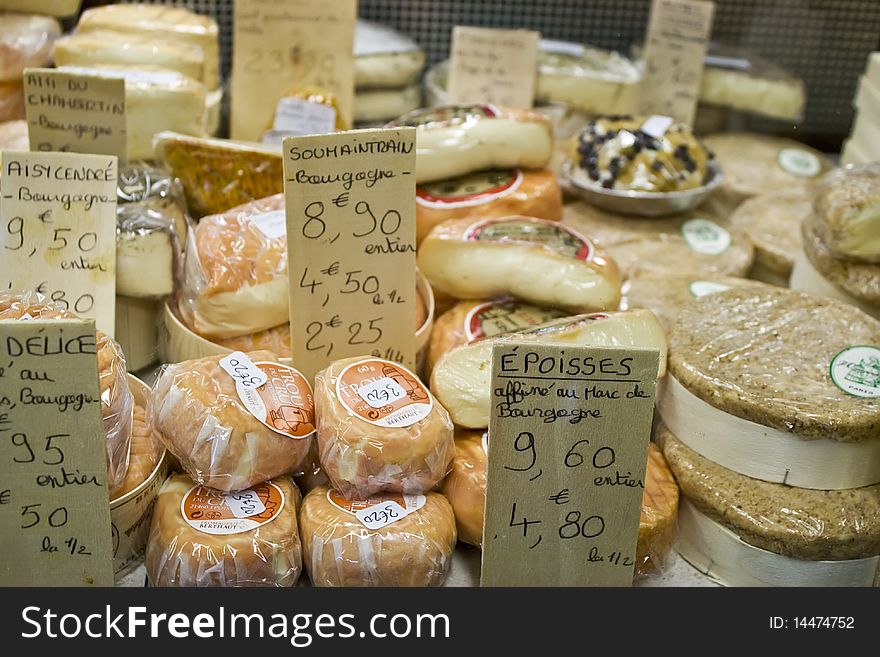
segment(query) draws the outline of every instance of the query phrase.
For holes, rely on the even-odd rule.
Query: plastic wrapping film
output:
[[[283,166],[280,152],[257,144],[242,143],[219,139],[197,138],[170,132],[163,132],[155,135],[154,142],[155,155],[182,183],[191,215],[196,219],[209,215],[221,213],[229,209],[252,201],[283,192]]]
[[[29,150],[29,137],[27,123],[24,119],[17,120],[5,121],[0,124],[0,150],[10,150],[25,151]]]
[[[713,194],[713,202],[727,212],[731,212],[746,199],[764,192],[780,190],[818,178],[821,173],[832,168],[832,163],[820,152],[794,140],[766,135],[744,132],[727,132],[706,136],[702,141],[714,154],[723,174],[723,179]]]
[[[519,167],[541,169],[549,164],[553,150],[552,126],[549,120],[539,113],[529,110],[501,108],[491,105],[452,105],[418,110],[408,113],[389,123],[387,127],[415,126],[417,159],[416,176],[417,183],[442,180],[487,169]]]
[[[298,512],[301,501],[299,490],[289,477],[280,477],[236,494],[225,493],[197,485],[187,475],[175,474],[165,481],[156,500],[145,559],[148,581],[154,587],[229,587],[262,586],[293,587],[302,573],[302,557],[298,523]]]
[[[456,424],[467,428],[482,429],[488,427],[491,402],[491,364],[493,345],[501,343],[547,343],[571,346],[599,346],[656,349],[660,352],[658,376],[664,376],[666,369],[667,342],[663,329],[655,316],[648,309],[635,311],[599,313],[560,318],[528,329],[496,335],[453,348],[441,357],[433,369],[431,377],[431,390],[445,407]]]
[[[98,377],[108,470],[108,489],[117,489],[124,482],[129,465],[134,400],[127,378],[125,358],[117,343],[101,331],[96,331]],[[35,291],[18,294],[3,292],[0,296],[0,320],[45,319],[76,319],[79,317]]]
[[[317,411],[317,436],[321,465],[334,488],[346,497],[362,499],[382,491],[418,494],[431,489],[447,475],[454,452],[453,427],[446,409],[432,396],[427,386],[402,365],[371,357],[357,357],[336,361],[315,375],[315,403]]]
[[[836,257],[824,240],[822,234],[822,220],[814,213],[804,220],[801,227],[804,251],[807,260],[819,275],[850,297],[859,307],[863,304],[874,307],[872,313],[870,308],[865,310],[875,316],[880,310],[880,263],[844,260]]]
[[[638,218],[601,209],[582,201],[565,205],[563,223],[594,239],[606,249],[625,277],[643,273],[674,274],[688,274],[696,277],[719,276],[745,276],[752,265],[754,257],[754,247],[743,231],[703,207],[676,216],[663,218]]]
[[[617,308],[619,301],[621,278],[617,265],[603,248],[573,229],[553,222],[531,217],[511,216],[479,220],[471,218],[449,220],[435,227],[422,243],[418,253],[418,266],[428,279],[433,288],[461,299],[475,299],[509,295],[537,305],[557,307],[576,312],[585,312]]]
[[[436,320],[431,336],[426,363],[426,373],[428,377],[434,366],[443,354],[455,347],[486,337],[530,327],[567,315],[565,311],[525,304],[514,299],[502,297],[492,300],[460,301]]]
[[[815,209],[818,232],[827,248],[838,258],[880,264],[880,161],[859,165],[849,165],[826,174],[816,185]]]
[[[289,303],[284,195],[276,195],[236,207],[221,214],[202,218],[191,232],[187,241],[184,278],[179,295],[179,306],[185,322],[201,335],[211,338],[225,338],[246,335],[281,325],[289,320],[288,309]]]
[[[849,348],[860,345],[880,345],[880,323],[855,308],[830,300],[816,298],[802,293],[768,286],[760,289],[732,289],[702,297],[683,308],[669,336],[669,372],[689,392],[722,412],[808,440],[823,439],[845,442],[879,440],[880,398],[868,396],[879,384],[871,375],[871,355],[862,357],[854,353],[835,366],[836,358]],[[879,354],[880,347],[866,348]],[[865,376],[857,376],[861,367]]]
[[[53,43],[61,35],[61,26],[55,18],[40,15],[5,13],[0,11],[0,81],[20,80],[25,68],[47,66],[51,60]]]
[[[783,278],[787,284],[796,256],[802,250],[801,224],[813,211],[811,195],[807,184],[792,184],[789,188],[764,193],[743,202],[730,217],[730,225],[742,230],[755,246],[755,268],[763,267]]]
[[[269,383],[261,386],[266,394],[254,403],[238,391],[236,382],[220,362],[226,357],[218,355],[165,366],[159,374],[147,412],[166,448],[178,459],[183,470],[200,484],[224,491],[237,491],[278,476],[296,472],[308,453],[314,430],[314,404],[308,383],[301,376],[291,379],[288,366],[276,365],[268,373]],[[261,351],[246,354],[256,366],[278,362],[272,352]],[[263,417],[259,419],[251,409],[261,405]]]
[[[26,116],[24,94],[22,80],[16,81],[0,82],[0,122],[4,122],[25,119]]]
[[[743,541],[774,553],[803,560],[825,560],[834,561],[866,558],[880,554],[880,486],[827,491],[802,489],[753,479],[726,469],[706,459],[687,447],[662,425],[657,430],[657,437],[684,496],[702,512],[712,519],[735,532]]]
[[[483,218],[522,215],[557,221],[562,218],[562,193],[554,174],[549,170],[496,169],[474,173],[418,186],[416,202],[417,240],[420,244],[433,227],[447,220],[468,217],[478,217]]]
[[[300,526],[305,566],[313,585],[321,587],[402,587],[435,586],[442,584],[449,569],[456,540],[455,518],[449,502],[439,493],[427,492],[422,495],[378,495],[371,499],[351,502],[323,485],[312,490],[304,499],[300,517]],[[387,501],[396,501],[407,513],[393,522],[377,529],[369,529],[355,516],[355,511]]]
[[[650,442],[636,553],[635,576],[639,577],[662,572],[676,535],[679,490],[662,454],[655,444]],[[485,495],[488,467],[488,437],[485,432],[457,429],[455,451],[451,472],[444,481],[440,490],[449,501],[455,514],[458,540],[481,548],[484,518]]]
[[[647,117],[615,115],[595,118],[572,142],[570,148],[571,174],[577,183],[611,189],[647,192],[673,192],[698,188],[706,183],[712,156],[696,137],[688,126],[682,123],[664,123],[669,117]],[[651,128],[651,122],[659,123]]]
[[[353,49],[354,59],[354,84],[357,89],[398,89],[415,83],[418,79],[425,62],[425,52],[417,43],[407,36],[387,26],[360,19],[356,23]]]
[[[110,500],[118,499],[137,488],[151,475],[162,456],[164,448],[156,431],[148,424],[144,408],[135,404],[133,410],[133,419],[132,423],[128,466],[123,480],[116,486],[108,489]]]

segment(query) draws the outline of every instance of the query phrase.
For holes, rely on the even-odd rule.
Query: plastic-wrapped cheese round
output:
[[[563,223],[582,234],[588,235],[603,246],[626,278],[639,273],[692,274],[699,277],[712,276],[745,276],[753,262],[754,248],[744,232],[702,208],[667,218],[639,218],[600,209],[581,201],[565,205]]]
[[[347,497],[364,498],[381,491],[417,494],[431,489],[445,477],[454,452],[452,423],[447,412],[419,379],[402,365],[373,357],[356,357],[337,361],[315,375],[315,397],[317,413],[317,437],[321,464],[334,488]]]
[[[880,163],[874,162],[856,166],[851,165],[831,172],[821,179],[816,187],[815,208],[819,232],[825,245],[838,258],[875,263],[880,263]]]
[[[126,362],[120,347],[114,340],[100,331],[96,331],[98,380],[108,469],[108,486],[112,489],[122,485],[128,466],[134,404],[134,397],[128,384]],[[38,293],[29,292],[24,294],[0,293],[0,320],[53,319],[77,319],[76,315]]]
[[[299,491],[288,476],[274,479],[237,493],[225,493],[196,484],[187,475],[177,474],[166,480],[156,499],[147,547],[145,562],[149,584],[162,587],[184,587],[295,586],[302,569],[302,558],[298,527]]]
[[[553,144],[552,129],[549,120],[534,111],[501,108],[490,105],[464,105],[421,109],[404,115],[389,123],[387,127],[411,126],[417,128],[416,141],[417,162],[416,183],[446,179],[487,169],[518,167],[540,169],[548,165],[552,156]]]
[[[562,193],[555,176],[551,170],[493,169],[468,174],[448,179],[417,185],[416,196],[417,243],[421,243],[433,227],[447,220],[468,217],[488,218],[521,215],[550,220],[559,220],[562,216]]]
[[[487,301],[460,301],[436,320],[432,330],[426,362],[426,376],[429,376],[434,366],[443,354],[455,347],[482,338],[535,326],[568,315],[565,311],[526,304],[513,299],[503,298]]]
[[[352,587],[357,586],[396,587],[436,586],[442,583],[449,568],[456,539],[455,520],[451,506],[443,495],[433,492],[417,495],[382,494],[363,501],[350,501],[328,488],[322,486],[312,490],[304,499],[300,517],[300,527],[305,567],[314,586]],[[377,529],[369,529],[356,517],[355,512],[373,505],[394,500],[408,513],[393,522]]]
[[[486,432],[461,429],[456,429],[455,453],[450,474],[443,481],[440,491],[448,500],[454,511],[459,541],[478,547],[482,546],[486,486],[488,469],[487,438]]]
[[[240,392],[234,379],[220,363],[229,356],[216,355],[166,366],[160,375],[150,401],[148,412],[166,447],[180,462],[183,469],[200,484],[225,491],[240,490],[277,476],[294,472],[307,455],[314,431],[314,408],[311,389],[307,381],[293,368],[278,363],[275,355],[265,350],[244,355],[268,377],[266,383],[251,390],[250,396]]]
[[[145,410],[136,404],[133,411],[129,460],[125,476],[118,486],[108,487],[109,499],[114,500],[122,497],[142,484],[152,473],[162,456],[163,448],[160,438],[147,421]]]
[[[461,299],[474,299],[510,295],[534,304],[561,308],[576,312],[586,312],[616,308],[619,302],[621,278],[616,264],[603,249],[572,229],[557,223],[531,217],[514,216],[484,220],[460,219],[447,221],[434,228],[421,245],[418,255],[419,268],[435,288]]]
[[[599,313],[562,318],[528,329],[497,335],[453,348],[438,361],[432,372],[430,384],[432,391],[448,411],[453,421],[459,426],[478,429],[488,427],[491,402],[491,364],[493,345],[500,343],[516,344],[549,343],[564,346],[606,346],[657,349],[660,355],[658,376],[663,376],[666,370],[667,345],[663,329],[654,315],[649,310],[635,310],[626,312]]]

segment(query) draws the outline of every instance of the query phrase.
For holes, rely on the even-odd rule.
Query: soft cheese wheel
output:
[[[785,189],[763,193],[742,203],[730,217],[730,224],[743,231],[755,246],[755,259],[753,277],[760,278],[756,274],[763,270],[779,277],[787,283],[790,276],[796,255],[802,250],[801,224],[812,212],[812,200],[807,185],[792,185]]]
[[[305,566],[313,586],[360,587],[420,587],[441,585],[448,571],[456,539],[455,519],[451,506],[443,495],[433,492],[417,495],[383,494],[361,501],[349,501],[336,491],[321,486],[312,490],[304,499],[300,516],[300,526]],[[358,510],[387,501],[394,501],[409,512],[399,519],[378,529],[369,529],[354,515]]]
[[[880,161],[856,166],[851,165],[831,172],[818,183],[815,201],[815,208],[819,233],[830,251],[840,258],[875,263],[880,263]]]
[[[415,110],[389,123],[388,127],[412,126],[416,128],[416,150],[417,156],[416,183],[446,179],[486,169],[518,167],[540,169],[549,165],[553,150],[553,138],[551,123],[539,113],[528,110],[506,109],[488,105],[464,105]]]
[[[417,185],[416,195],[417,244],[420,244],[435,226],[446,220],[473,216],[482,218],[521,215],[556,221],[562,217],[562,193],[555,176],[551,170],[493,169],[460,176],[450,179]]]
[[[794,140],[752,133],[734,133],[711,134],[703,139],[703,144],[713,152],[723,173],[723,179],[714,194],[730,211],[750,197],[769,191],[775,191],[818,178],[822,172],[829,170],[832,166],[831,162],[820,152]]]
[[[415,41],[392,28],[369,21],[358,19],[356,23],[353,48],[354,60],[354,84],[357,89],[379,88],[384,89],[396,89],[416,83],[425,61],[425,52]]]
[[[488,466],[488,448],[486,432],[469,430],[458,428],[455,434],[455,455],[452,462],[452,469],[441,485],[440,492],[449,500],[455,515],[458,540],[478,547],[482,546],[485,501]]]
[[[108,487],[113,488],[121,485],[128,467],[134,404],[134,397],[128,382],[125,357],[119,345],[102,331],[96,331],[97,369],[106,455],[108,464]],[[38,293],[33,292],[18,294],[3,292],[0,296],[0,320],[57,319],[79,319],[76,315]]]
[[[180,308],[185,320],[200,335],[211,338],[224,338],[250,334],[288,322],[288,287],[286,229],[283,194],[278,194],[234,208],[221,214],[202,218],[191,232],[187,243],[184,279],[180,297]]]
[[[119,485],[109,487],[109,499],[114,500],[120,498],[140,486],[151,474],[160,460],[164,449],[158,435],[148,423],[144,408],[136,404],[133,411],[133,415],[129,461],[125,476]]]
[[[687,391],[719,410],[743,419],[807,439],[823,438],[843,442],[855,442],[880,439],[880,399],[850,394],[835,382],[832,363],[841,352],[855,345],[880,345],[880,323],[855,308],[835,301],[813,297],[798,292],[768,286],[761,289],[732,289],[699,298],[683,308],[669,336],[669,371]],[[865,367],[871,369],[870,358],[865,358]]]
[[[657,437],[685,498],[713,520],[728,528],[749,544],[781,555],[803,560],[845,560],[865,558],[880,554],[880,486],[876,485],[854,489],[832,490],[811,490],[753,479],[724,468],[692,451],[667,429],[661,425]]]
[[[461,299],[474,299],[510,295],[534,304],[561,308],[576,312],[584,312],[617,308],[619,301],[621,278],[617,266],[604,250],[579,233],[558,223],[530,217],[513,216],[486,220],[463,219],[449,220],[435,227],[422,243],[418,255],[419,268],[435,288]]]
[[[281,153],[258,144],[240,143],[222,139],[199,138],[172,132],[163,132],[155,136],[155,157],[164,163],[182,184],[191,215],[196,219],[212,214],[219,214],[230,208],[283,192],[283,168]]]
[[[557,345],[627,347],[659,350],[660,358],[658,376],[663,376],[666,370],[666,340],[662,327],[654,315],[648,309],[624,312],[599,313],[562,318],[532,328],[494,336],[456,347],[440,358],[431,374],[431,390],[448,411],[455,424],[468,428],[481,429],[489,425],[491,385],[491,364],[493,345],[500,343],[548,343]]]
[[[50,62],[54,42],[61,35],[61,26],[56,18],[32,14],[20,14],[0,12],[0,81],[9,81],[21,79],[25,68],[47,66]]]
[[[255,389],[259,400],[255,403],[239,392],[236,382],[221,362],[227,357],[217,355],[167,366],[159,376],[148,409],[151,421],[158,431],[165,446],[179,461],[183,469],[200,484],[225,491],[236,491],[295,470],[307,455],[314,431],[314,411],[311,387],[295,369],[277,363],[274,353],[262,351],[245,355],[267,376],[267,382]]]
[[[167,40],[176,44],[186,44],[197,47],[203,52],[204,70],[204,79],[208,87],[212,89],[219,86],[219,30],[217,22],[211,17],[196,13],[181,7],[171,7],[149,4],[125,4],[96,7],[88,9],[82,13],[77,24],[77,32],[82,33],[97,30],[132,34]]]
[[[588,235],[604,247],[626,277],[641,273],[690,274],[697,276],[744,276],[753,264],[754,248],[743,232],[702,208],[669,218],[639,218],[608,211],[578,201],[565,206],[563,223],[582,234]]]
[[[183,474],[174,474],[164,483],[156,499],[146,551],[145,563],[149,584],[159,587],[192,587],[295,586],[302,569],[302,555],[298,527],[299,492],[289,477],[280,477],[237,493],[226,493],[202,486]]]
[[[696,298],[734,288],[742,287],[760,289],[767,285],[750,279],[723,276],[697,277],[690,275],[676,275],[661,273],[639,273],[627,279],[622,288],[620,310],[647,309],[652,311],[668,333],[675,325],[677,316],[680,310]]]
[[[801,227],[805,257],[818,274],[847,295],[859,306],[866,305],[872,308],[862,308],[873,315],[880,314],[880,263],[860,262],[845,260],[836,257],[827,245],[822,235],[821,221],[815,213],[805,219]],[[852,301],[845,296],[839,300]]]
[[[174,291],[174,276],[177,269],[180,251],[180,240],[174,214],[157,209],[164,199],[148,199],[150,200],[117,205],[116,257],[116,293],[121,296],[141,298],[154,298],[168,296]],[[166,203],[170,208],[174,203]]]
[[[565,311],[526,304],[513,299],[503,298],[489,301],[460,301],[437,319],[432,330],[426,362],[426,371],[428,375],[442,355],[454,347],[482,338],[535,326],[568,315]]]
[[[357,357],[336,361],[315,376],[315,387],[319,451],[321,464],[334,488],[347,497],[364,498],[381,491],[420,493],[431,489],[445,477],[454,452],[452,423],[447,412],[419,379],[402,365],[372,357]]]

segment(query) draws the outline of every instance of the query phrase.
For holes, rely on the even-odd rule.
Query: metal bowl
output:
[[[716,162],[709,162],[708,178],[705,184],[699,187],[687,190],[671,192],[651,192],[609,189],[596,185],[589,185],[575,179],[571,174],[571,163],[567,160],[562,167],[561,176],[563,184],[568,190],[584,199],[588,203],[613,212],[648,217],[661,217],[684,212],[692,209],[703,203],[724,178]]]

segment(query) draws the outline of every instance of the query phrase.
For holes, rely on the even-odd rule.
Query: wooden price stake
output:
[[[234,9],[231,108],[231,135],[233,139],[260,141],[262,133],[272,127],[275,108],[285,91],[293,87],[317,87],[333,93],[338,99],[341,115],[346,125],[352,124],[354,92],[353,43],[358,0],[236,0]]]
[[[81,0],[0,0],[0,10],[28,13],[45,14],[61,17],[71,16],[79,11]]]
[[[489,460],[481,578],[482,586],[628,586],[632,583],[659,357],[657,350],[504,344],[493,347],[492,408],[489,431]]]
[[[2,156],[2,182],[0,186],[0,250],[3,266],[0,270],[0,290],[24,291],[34,289],[65,308],[83,317],[94,318],[101,331],[113,336],[115,316],[115,291],[117,158],[113,156],[3,151]]]
[[[713,2],[689,0],[653,0],[645,47],[645,73],[641,83],[640,113],[644,115],[665,115],[692,125],[698,99],[705,55],[711,33],[715,6]]]
[[[126,158],[126,133],[125,82],[123,78],[111,79],[93,75],[64,72],[53,69],[30,68],[25,70],[23,79],[30,148],[33,151],[56,151],[116,155],[123,163]]]
[[[0,320],[0,505],[0,584],[7,586],[111,586],[113,582],[111,528],[109,513],[105,444],[97,370],[95,323],[89,320],[34,320],[26,321]]]
[[[518,108],[530,108],[533,104],[535,90],[537,45],[540,34],[534,31],[457,26],[453,29],[448,84],[449,102],[458,104],[479,103],[496,103],[504,106]]]
[[[328,135],[286,138],[283,145],[289,272],[292,354],[295,365],[308,379],[335,359],[370,354],[415,368],[416,289],[415,208],[415,128],[400,128],[350,131]]]

